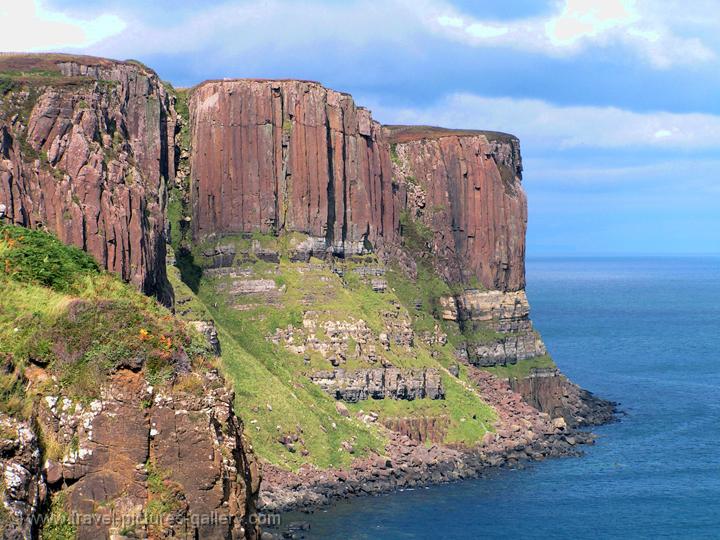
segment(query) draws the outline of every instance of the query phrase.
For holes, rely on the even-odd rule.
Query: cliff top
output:
[[[154,70],[135,60],[128,60],[122,61],[86,55],[82,55],[58,53],[26,53],[0,52],[0,76],[4,73],[25,73],[31,75],[43,74],[47,76],[62,75],[59,64],[71,62],[87,66],[100,67],[110,67],[114,65],[132,65],[152,74],[156,74]]]
[[[211,79],[205,80],[194,86],[196,87],[200,87],[207,84],[220,83],[266,83],[303,83],[312,84],[320,86],[324,86],[318,81],[302,79],[282,78],[237,78],[227,77],[229,78],[215,79]]]
[[[518,138],[513,135],[501,132],[481,130],[452,129],[433,126],[395,125],[385,125],[384,128],[389,143],[403,143],[425,139],[439,139],[445,137],[455,136],[459,137],[484,136],[490,141],[509,142]]]
[[[221,79],[211,79],[203,81],[191,88],[194,90],[210,84],[225,83],[268,83],[291,84],[308,84],[316,86],[330,92],[334,92],[340,95],[352,97],[348,92],[341,91],[328,88],[318,81],[304,79],[282,78],[225,78]],[[365,107],[357,107],[361,109]]]

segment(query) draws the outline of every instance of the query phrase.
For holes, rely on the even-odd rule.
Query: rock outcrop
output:
[[[514,378],[508,381],[513,390],[523,396],[524,400],[538,410],[550,414],[553,418],[562,417],[568,425],[573,428],[605,424],[613,421],[617,412],[617,404],[600,398],[572,382],[556,368],[536,368],[526,377],[518,379]]]
[[[439,372],[435,368],[421,369],[378,368],[347,371],[339,369],[318,372],[311,374],[310,379],[336,399],[354,403],[365,399],[394,399],[398,400],[429,399],[444,399],[445,392]]]
[[[0,537],[4,540],[20,540],[34,538],[37,531],[39,511],[45,500],[47,491],[45,483],[40,471],[41,452],[35,431],[30,423],[0,414]]]
[[[473,365],[488,367],[497,365],[514,364],[518,361],[544,355],[547,351],[543,341],[533,328],[529,315],[530,310],[525,291],[506,292],[498,291],[482,291],[475,289],[467,289],[453,296],[440,298],[441,311],[440,315],[444,320],[457,322],[460,326],[472,330],[477,326],[494,333],[494,337],[486,338],[480,341],[467,340],[461,352],[463,358]]]
[[[476,278],[487,290],[516,291],[524,288],[525,280],[524,260],[527,213],[526,197],[521,186],[522,166],[518,140],[513,136],[490,132],[461,131],[407,126],[386,126],[386,141],[391,145],[394,177],[403,187],[405,201],[400,202],[412,219],[420,220],[432,233],[430,249],[435,270],[449,282],[471,282]]]
[[[48,70],[48,77],[20,79],[0,97],[0,203],[6,206],[7,219],[23,226],[49,229],[63,241],[88,251],[106,268],[167,304],[172,303],[172,292],[165,273],[165,221],[166,181],[174,176],[176,115],[171,97],[154,72],[138,64],[87,57],[59,55],[2,55],[0,59],[0,71],[26,70]]]
[[[228,233],[298,231],[317,239],[318,251],[328,249],[338,255],[354,254],[393,241],[398,229],[398,215],[393,194],[391,165],[381,126],[372,119],[369,111],[356,106],[349,95],[327,89],[317,83],[305,81],[227,80],[205,82],[192,91],[189,102],[192,137],[192,185],[193,229],[196,239]]]
[[[184,538],[256,538],[255,503],[259,487],[259,474],[256,464],[243,439],[242,426],[232,408],[233,393],[227,391],[217,374],[209,372],[204,375],[188,373],[169,389],[156,389],[148,385],[141,374],[125,370],[116,373],[102,390],[102,397],[86,405],[65,398],[47,396],[38,419],[46,437],[65,450],[61,456],[50,458],[45,465],[45,476],[52,491],[62,488],[67,514],[77,514],[77,536],[81,539],[103,538],[122,529],[135,533]]]

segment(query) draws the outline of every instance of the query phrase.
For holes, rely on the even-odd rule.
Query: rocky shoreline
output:
[[[594,444],[596,436],[577,427],[609,423],[617,420],[617,404],[603,400],[573,385],[577,390],[577,419],[572,426],[561,416],[554,418],[528,404],[523,396],[512,389],[510,382],[495,377],[484,371],[478,369],[471,372],[471,378],[486,401],[496,408],[499,418],[494,431],[487,433],[481,444],[472,448],[438,444],[427,445],[402,434],[386,430],[388,441],[385,456],[374,455],[356,459],[348,469],[318,469],[305,466],[295,473],[267,464],[263,465],[263,481],[258,512],[268,514],[311,510],[344,499],[368,495],[375,495],[409,488],[474,478],[491,468],[519,468],[525,463],[554,457],[583,455],[582,445]]]

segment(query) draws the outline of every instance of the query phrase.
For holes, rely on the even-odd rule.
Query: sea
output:
[[[598,436],[596,445],[585,447],[584,457],[553,459],[528,465],[524,470],[494,470],[482,478],[348,501],[298,517],[311,525],[304,537],[315,539],[573,539],[580,538],[657,539],[661,538],[720,539],[720,257],[538,258],[527,260],[527,287],[533,321],[558,365],[573,381],[605,398],[620,402],[620,422],[592,429]]]

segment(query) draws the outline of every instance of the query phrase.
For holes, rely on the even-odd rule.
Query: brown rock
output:
[[[197,378],[197,385],[185,385],[196,390],[167,388],[156,390],[148,386],[141,373],[121,370],[102,389],[102,397],[86,406],[65,400],[44,400],[39,419],[44,431],[66,446],[66,452],[62,459],[62,476],[68,511],[90,515],[94,519],[80,521],[77,537],[90,539],[107,537],[109,513],[128,518],[141,515],[150,500],[159,495],[150,489],[148,479],[150,474],[157,476],[172,500],[171,514],[176,523],[167,522],[161,526],[168,535],[225,539],[244,526],[244,537],[254,539],[258,534],[256,527],[245,520],[254,514],[260,475],[253,457],[243,439],[242,426],[232,410],[232,395],[212,371],[202,375],[190,374],[185,376]],[[57,473],[52,463],[47,472],[49,478],[56,479]]]
[[[432,245],[433,263],[438,273],[451,282],[468,282],[476,276],[485,288],[512,291],[523,289],[525,282],[524,258],[527,215],[526,197],[521,185],[522,167],[518,140],[513,136],[487,132],[473,132],[402,126],[387,126],[385,139],[392,145],[394,176],[403,183],[406,196],[405,205],[413,218],[419,219],[433,231]]]
[[[40,471],[40,459],[39,442],[30,423],[0,414],[0,504],[2,515],[0,515],[0,537],[4,540],[18,540],[36,537],[39,513],[46,493],[46,486]]]
[[[319,245],[338,254],[362,253],[369,243],[375,246],[393,241],[398,229],[398,213],[393,195],[391,166],[381,127],[371,119],[369,111],[356,107],[349,95],[326,89],[317,83],[304,81],[234,80],[205,82],[195,89],[190,98],[192,135],[193,229],[196,237],[202,238],[215,233],[300,231],[323,241]]]
[[[340,401],[336,401],[335,406],[336,409],[338,413],[342,416],[350,418],[350,413],[346,405]]]
[[[43,227],[53,232],[64,242],[85,249],[106,268],[168,304],[172,302],[172,290],[165,275],[165,185],[174,175],[174,137],[176,118],[172,100],[154,72],[138,65],[87,57],[34,55],[30,56],[7,55],[0,58],[0,70],[11,67],[21,59],[33,62],[47,62],[44,68],[62,72],[56,83],[39,85],[30,92],[13,90],[0,98],[3,103],[21,103],[29,112],[26,120],[13,122],[11,117],[0,114],[0,199],[11,222],[30,227]],[[9,104],[1,110],[15,110]]]
[[[375,369],[360,369],[349,371],[338,369],[316,372],[310,375],[311,380],[337,399],[349,402],[356,402],[368,399],[394,399],[398,400],[429,399],[445,399],[445,391],[439,371],[433,368],[419,369],[377,368]]]

